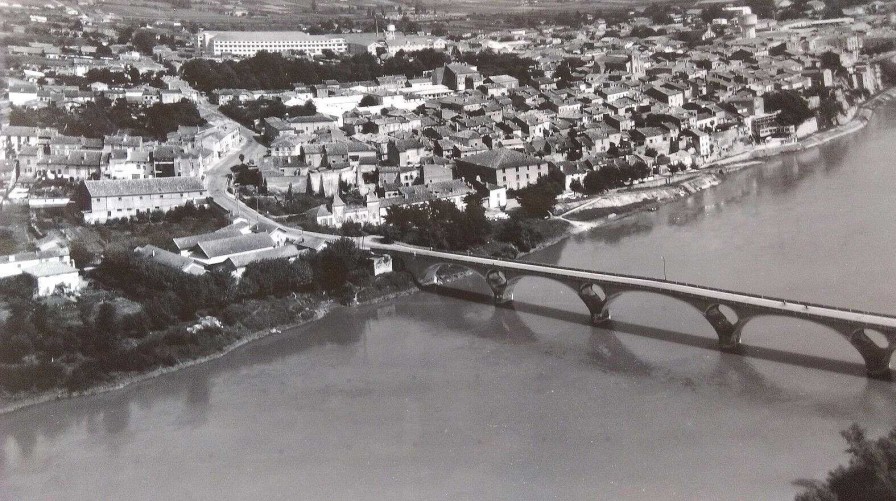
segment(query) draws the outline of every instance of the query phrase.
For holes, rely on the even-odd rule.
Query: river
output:
[[[105,394],[39,405],[0,417],[0,499],[788,499],[806,479],[819,478],[846,458],[838,431],[856,421],[877,436],[896,424],[896,384],[864,379],[860,356],[837,333],[804,321],[767,317],[751,320],[743,330],[744,356],[717,352],[714,333],[698,312],[675,300],[634,292],[612,301],[613,329],[590,328],[585,309],[573,292],[548,280],[524,279],[515,288],[516,309],[494,309],[481,280],[470,278],[448,290],[412,295],[384,305],[339,310],[322,321],[248,345],[218,360]],[[896,215],[895,106],[887,105],[864,131],[827,145],[728,175],[722,185],[652,211],[633,215],[530,256],[530,260],[598,270],[661,277],[665,269],[668,279],[894,314],[896,302]]]

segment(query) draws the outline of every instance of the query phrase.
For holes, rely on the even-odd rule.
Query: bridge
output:
[[[741,341],[741,330],[751,318],[770,315],[806,319],[834,329],[858,351],[865,363],[868,377],[891,379],[890,361],[896,348],[896,316],[838,308],[786,299],[747,294],[733,291],[651,278],[599,272],[549,265],[491,258],[380,243],[370,243],[369,249],[390,253],[395,271],[409,271],[421,287],[439,284],[439,269],[451,265],[466,268],[483,277],[491,290],[497,305],[508,305],[513,299],[513,286],[521,277],[530,276],[547,278],[566,285],[573,289],[589,311],[592,324],[600,325],[611,321],[611,312],[608,306],[613,298],[625,292],[637,291],[650,292],[677,299],[694,307],[704,316],[718,336],[719,348],[725,351],[736,351]]]

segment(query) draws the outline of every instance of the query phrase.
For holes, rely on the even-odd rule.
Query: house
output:
[[[165,178],[85,181],[81,199],[85,223],[104,223],[111,219],[128,218],[144,213],[156,211],[166,212],[176,207],[180,207],[190,203],[201,205],[206,204],[207,192],[201,181],[195,178],[169,177]]]
[[[672,89],[662,86],[652,86],[645,91],[644,94],[657,101],[668,106],[680,107],[684,105],[684,95],[682,91]]]
[[[250,232],[237,228],[226,227],[209,233],[173,238],[173,243],[182,256],[189,256],[201,242],[217,240],[245,235]]]
[[[387,273],[393,272],[392,259],[388,253],[383,255],[371,255],[366,260],[367,265],[374,276],[378,276]]]
[[[270,235],[266,233],[251,233],[245,235],[241,235],[199,242],[190,257],[199,263],[207,266],[222,263],[232,257],[255,253],[275,248],[275,243]]]
[[[420,168],[420,178],[422,178],[422,184],[427,185],[437,182],[450,181],[453,179],[453,170],[449,165],[434,163],[424,163]]]
[[[301,250],[293,245],[283,245],[270,249],[265,249],[253,252],[235,255],[227,258],[220,267],[236,277],[241,277],[245,271],[246,267],[255,263],[280,259],[293,259],[309,251]]]
[[[363,225],[364,223],[376,224],[380,224],[381,220],[380,215],[380,201],[373,192],[368,194],[365,205],[349,205],[344,202],[338,194],[334,194],[332,200],[331,204],[319,206],[306,212],[307,215],[312,218],[319,224],[325,226],[340,227],[347,222],[355,222]]]
[[[28,269],[41,264],[50,263],[59,263],[67,265],[71,265],[71,261],[68,248],[62,248],[56,247],[44,251],[26,252],[10,255],[0,256],[0,278],[4,278],[21,274]]]
[[[525,153],[504,148],[498,148],[492,150],[462,158],[456,159],[456,170],[458,174],[469,182],[478,181],[482,183],[489,183],[510,189],[517,190],[535,183],[537,179],[548,174],[548,162]]]
[[[290,118],[286,121],[295,132],[299,134],[311,134],[320,130],[338,129],[341,126],[339,118],[321,113],[317,113],[309,116],[298,116]]]
[[[519,80],[513,76],[507,75],[495,75],[485,79],[485,82],[494,84],[499,87],[505,89],[515,89],[519,87]]]
[[[452,90],[459,91],[475,89],[483,83],[483,79],[476,67],[466,65],[458,63],[453,63],[444,65],[443,78],[443,82],[433,82],[439,84],[443,84]]]
[[[684,130],[681,135],[686,138],[690,147],[694,148],[695,152],[702,157],[707,158],[712,152],[712,137],[707,133],[697,130]]]
[[[647,149],[652,149],[657,152],[665,154],[669,152],[670,144],[667,138],[668,132],[666,129],[659,127],[642,127],[630,131],[630,137],[634,143]]]
[[[85,281],[81,278],[77,269],[65,263],[59,262],[44,262],[30,267],[24,270],[24,273],[34,278],[36,283],[35,297],[44,297],[59,293],[78,293],[85,285]]]
[[[388,145],[388,158],[390,164],[402,166],[413,165],[419,164],[425,151],[425,147],[422,142],[416,139],[400,139],[390,141]]]
[[[196,276],[204,274],[206,272],[205,268],[188,257],[183,256],[160,248],[152,245],[144,245],[146,246],[136,248],[134,252],[140,257],[164,266],[175,269],[187,274]]]

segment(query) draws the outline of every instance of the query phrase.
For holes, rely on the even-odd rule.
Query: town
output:
[[[512,259],[570,233],[580,223],[655,204],[657,191],[704,185],[723,167],[798,149],[856,128],[867,118],[863,105],[893,84],[896,13],[892,1],[837,7],[820,0],[775,4],[714,2],[606,13],[567,13],[514,28],[468,28],[456,14],[368,11],[363,23],[331,22],[296,31],[236,30],[168,20],[136,24],[91,3],[34,5],[0,2],[7,42],[0,136],[0,323],[1,380],[5,394],[20,395],[64,388],[75,391],[219,351],[251,334],[318,317],[320,302],[374,299],[409,288],[410,280],[393,271],[389,257],[364,251],[363,238]],[[620,194],[640,194],[633,207],[603,203]],[[251,10],[235,7],[227,15],[250,19]]]

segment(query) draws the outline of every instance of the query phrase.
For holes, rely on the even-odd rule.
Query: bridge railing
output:
[[[459,258],[472,258],[503,263],[532,265],[559,270],[604,275],[616,278],[638,280],[643,280],[667,284],[690,287],[714,292],[744,296],[778,302],[796,304],[831,310],[845,311],[856,314],[882,317],[896,320],[896,315],[891,315],[842,307],[835,307],[828,305],[784,298],[731,290],[697,284],[667,280],[657,278],[583,269],[565,266],[515,260],[497,257],[488,257],[442,250],[416,249],[411,247],[406,250],[402,249],[396,252],[411,254],[422,251],[449,256],[455,256]],[[394,248],[389,251],[396,251]]]

